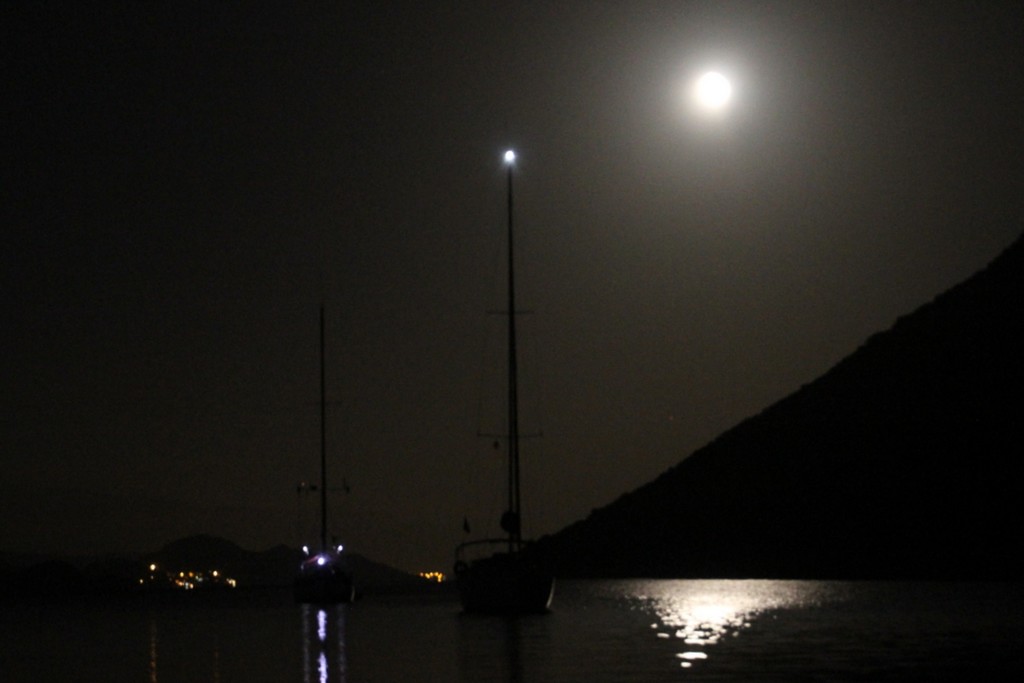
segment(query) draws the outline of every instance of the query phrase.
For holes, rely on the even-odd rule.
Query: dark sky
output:
[[[528,535],[552,533],[658,475],[728,428],[817,377],[876,332],[979,269],[1020,234],[1024,212],[1024,4],[1009,2],[746,2],[178,3],[3,3],[3,202],[0,476],[0,550],[90,552],[151,549],[198,531],[223,535],[252,550],[299,542],[313,503],[295,492],[298,482],[315,477],[319,452],[318,306],[327,306],[329,465],[352,489],[331,494],[335,530],[351,549],[406,569],[447,569],[467,515],[476,533],[498,532],[505,461],[480,432],[501,430],[498,320],[486,312],[502,307],[505,188],[501,152],[516,148],[517,275],[522,309],[523,432],[543,434],[523,442],[524,522]],[[735,96],[725,114],[710,119],[688,105],[687,84],[709,67],[731,77]]]

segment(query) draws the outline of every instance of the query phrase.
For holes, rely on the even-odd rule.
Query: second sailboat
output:
[[[507,230],[508,252],[507,314],[508,388],[508,505],[499,522],[506,538],[474,540],[461,544],[456,550],[455,577],[463,608],[466,612],[501,614],[543,613],[549,609],[554,592],[554,575],[544,559],[530,550],[529,543],[522,538],[521,517],[518,400],[518,378],[515,313],[516,309],[513,238],[513,173],[515,154],[510,149],[504,156],[507,169]],[[467,559],[472,552],[489,546],[497,549],[493,554],[473,560]]]

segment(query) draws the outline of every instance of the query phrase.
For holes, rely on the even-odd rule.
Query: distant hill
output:
[[[588,518],[542,540],[540,545],[554,556],[561,576],[908,578],[1024,578],[1018,548],[1024,525],[1020,468],[1024,423],[1024,240],[1020,238],[984,270],[896,322],[892,329],[874,336],[825,375],[725,433],[653,481],[594,512]]]
[[[172,570],[217,569],[238,580],[240,586],[290,586],[304,555],[301,551],[280,545],[263,552],[250,552],[225,539],[206,535],[197,535],[170,543],[157,552],[143,556],[144,563],[155,562]],[[418,589],[431,586],[426,580],[373,561],[352,552],[348,557],[357,585],[357,591],[362,594],[383,593]]]
[[[151,574],[145,569],[152,563],[158,566],[160,572],[209,572],[215,569],[223,576],[237,580],[239,589],[290,587],[304,553],[282,545],[260,552],[248,551],[226,539],[207,535],[197,535],[171,542],[158,551],[134,557],[89,559],[0,556],[0,602],[27,597],[65,598],[78,596],[131,594],[139,592],[139,579]],[[353,553],[348,556],[355,580],[358,596],[418,592],[437,592],[436,584]]]

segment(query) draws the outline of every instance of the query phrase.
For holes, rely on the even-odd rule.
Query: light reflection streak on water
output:
[[[162,643],[158,623],[162,617],[150,614],[148,622],[148,679],[150,683],[157,683],[159,679],[160,665],[161,660],[159,654]],[[219,638],[215,637],[205,639],[202,651],[204,660],[207,653],[210,657],[210,667],[209,674],[211,683],[220,683],[222,676],[221,647]],[[172,652],[171,661],[175,660],[173,654],[175,647],[165,648]],[[165,664],[164,668],[175,668]],[[196,649],[192,649],[193,655]]]
[[[302,631],[304,670],[303,683],[344,683],[347,676],[346,629],[346,606],[342,605],[325,607],[303,605],[301,609],[303,626]]]
[[[681,667],[688,668],[709,658],[709,649],[728,637],[737,637],[766,612],[800,606],[820,600],[820,587],[813,582],[785,581],[723,581],[672,581],[650,582],[635,586],[637,598],[653,612],[658,620],[649,626],[661,640],[680,640],[684,648],[675,655]]]
[[[150,683],[157,683],[157,626],[156,619],[151,617],[149,627],[149,663]]]

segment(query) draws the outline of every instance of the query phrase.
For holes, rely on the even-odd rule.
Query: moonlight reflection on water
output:
[[[808,606],[841,599],[837,591],[827,591],[821,582],[777,581],[717,581],[666,581],[630,582],[622,588],[634,594],[637,602],[658,619],[650,625],[657,638],[665,640],[676,639],[688,648],[675,654],[683,668],[689,668],[696,662],[710,658],[710,648],[726,638],[738,636],[761,616],[772,611]]]
[[[691,681],[793,681],[1015,680],[1024,664],[1019,644],[1024,637],[1024,588],[1015,583],[660,580],[566,581],[560,584],[559,600],[549,615],[510,618],[464,615],[454,594],[371,596],[352,605],[323,606],[295,605],[290,593],[233,592],[224,600],[85,602],[65,604],[18,603],[0,610],[0,666],[4,683],[56,680],[120,682],[139,681],[210,683],[231,680],[319,683],[466,681],[596,681],[612,683]]]

